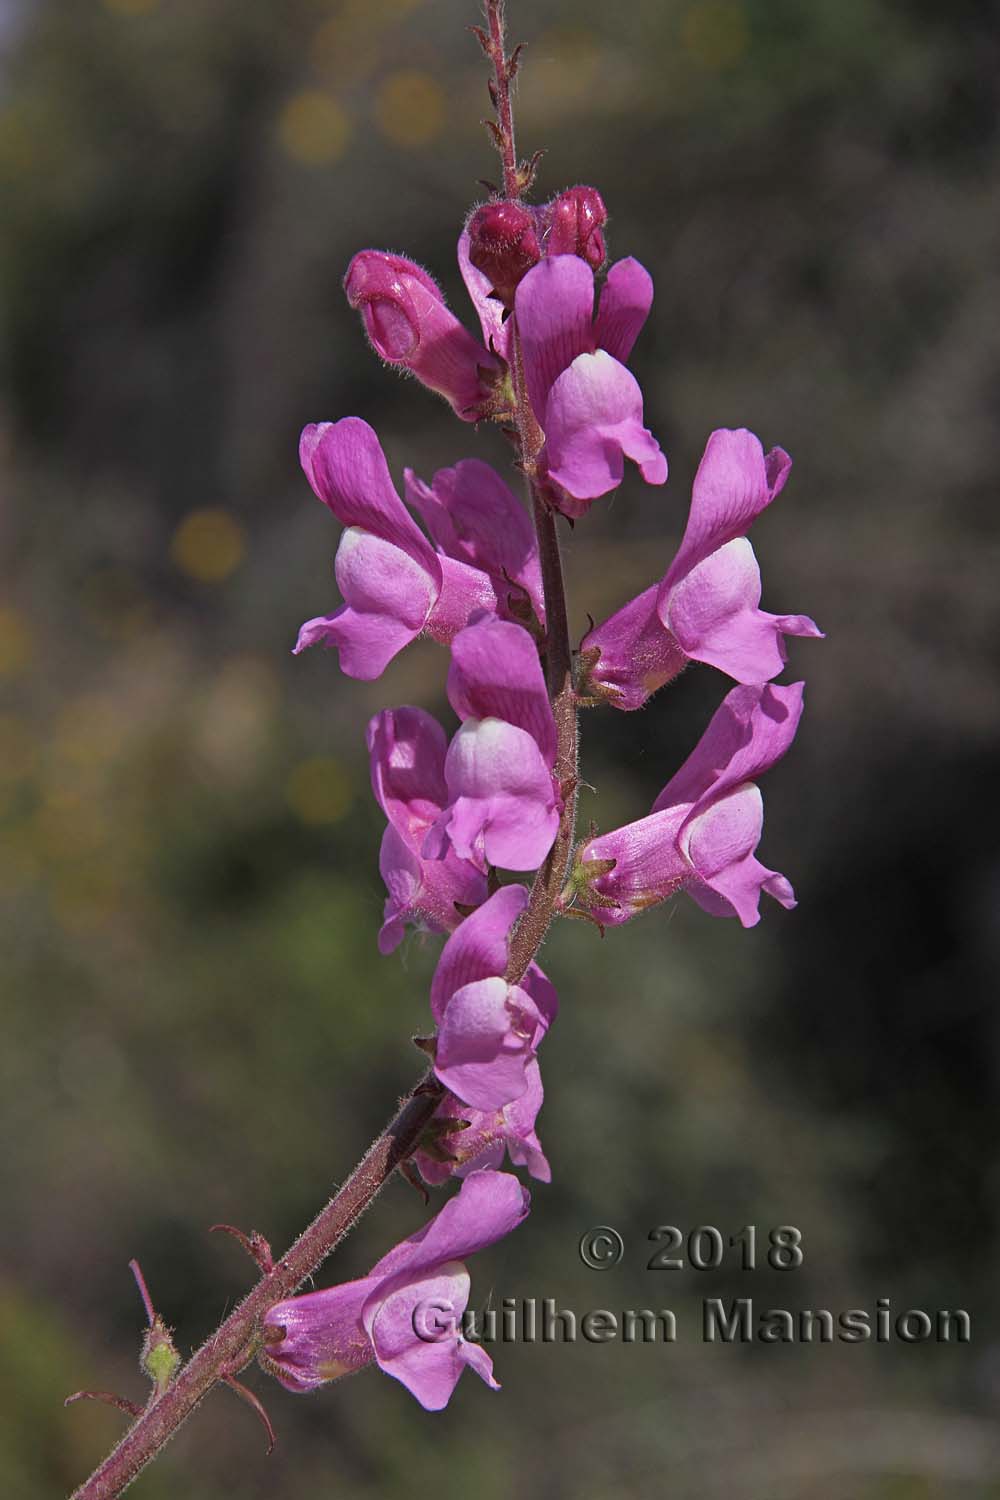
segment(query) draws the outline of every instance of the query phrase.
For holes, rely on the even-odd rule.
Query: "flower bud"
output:
[[[540,258],[541,253],[534,217],[530,211],[518,203],[502,201],[485,204],[473,212],[468,224],[470,242],[469,259],[491,282],[496,297],[508,307],[512,306],[514,293],[521,279]]]
[[[444,396],[463,420],[476,421],[494,405],[493,392],[506,367],[466,331],[448,307],[436,282],[419,266],[403,257],[367,249],[353,256],[343,283],[349,304],[360,312],[369,339],[380,358],[411,370],[425,386]]]
[[[568,189],[559,195],[547,206],[550,222],[546,245],[546,255],[577,255],[596,271],[602,266],[606,258],[606,248],[602,228],[607,220],[607,212],[602,197],[596,189],[582,185]]]

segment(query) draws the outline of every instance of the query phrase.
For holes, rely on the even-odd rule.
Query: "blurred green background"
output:
[[[813,613],[829,641],[792,643],[791,677],[808,677],[808,710],[794,752],[765,783],[764,860],[793,879],[801,904],[746,933],[679,900],[606,937],[567,922],[544,950],[563,1010],[543,1053],[547,1098],[539,1128],[555,1172],[523,1230],[473,1265],[473,1300],[551,1296],[570,1308],[674,1307],[682,1329],[676,1346],[498,1347],[499,1396],[467,1377],[447,1413],[432,1417],[377,1371],[301,1399],[250,1373],[281,1434],[269,1461],[252,1414],[218,1391],[132,1492],[138,1499],[413,1495],[778,1500],[979,1500],[1000,1495],[1000,1348],[995,1331],[998,897],[998,624],[1000,6],[989,0],[679,0],[606,6],[594,0],[513,0],[512,37],[529,42],[518,100],[521,149],[546,148],[537,193],[593,181],[610,204],[612,255],[636,254],[654,273],[658,298],[633,360],[672,473],[663,492],[630,479],[567,538],[574,632],[662,574],[685,520],[690,479],[711,428],[745,425],[795,458],[790,487],[753,531],[770,609]],[[474,0],[5,0],[0,10],[0,289],[5,397],[0,420],[0,899],[2,903],[0,1493],[12,1500],[61,1495],[83,1478],[123,1425],[111,1409],[60,1404],[81,1385],[144,1393],[135,1358],[142,1313],[125,1264],[134,1254],[186,1352],[249,1285],[251,1266],[209,1223],[256,1226],[282,1248],[348,1170],[420,1069],[408,1036],[423,1028],[436,939],[378,959],[380,819],[368,790],[362,726],[381,705],[416,701],[448,717],[441,650],[421,643],[370,686],[340,679],[333,654],[289,655],[299,622],[333,607],[337,527],[312,497],[295,460],[301,424],[357,412],[377,426],[396,477],[477,455],[509,463],[500,435],[457,424],[444,404],[378,365],[339,289],[350,254],[368,244],[408,253],[433,270],[468,321],[453,244],[480,177],[493,175]],[[586,716],[584,813],[606,827],[641,814],[695,740],[728,684],[698,667],[638,714]],[[703,1295],[753,1295],[759,1306],[968,1308],[971,1346],[710,1347],[697,1337]],[[794,1273],[648,1272],[649,1229],[798,1224],[806,1262]],[[354,1276],[426,1218],[418,1197],[395,1181],[318,1281]],[[579,1235],[603,1222],[623,1233],[625,1261],[600,1274],[580,1264]]]

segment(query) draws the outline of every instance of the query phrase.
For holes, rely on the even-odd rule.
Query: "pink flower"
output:
[[[617,262],[609,271],[594,317],[594,271],[575,254],[546,257],[523,277],[515,295],[515,317],[522,344],[526,382],[531,406],[546,439],[540,460],[557,490],[561,510],[571,516],[584,515],[591,501],[621,484],[626,456],[634,461],[648,484],[662,484],[667,476],[667,463],[654,436],[644,427],[642,393],[635,379],[624,366],[652,303],[652,282],[644,268],[632,258]]]
[[[479,459],[468,459],[436,472],[429,487],[409,469],[404,471],[407,503],[420,515],[440,553],[485,573],[492,583],[501,616],[517,610],[520,602],[529,604],[542,626],[546,622],[536,534],[528,513],[496,471]]]
[[[304,1393],[373,1362],[402,1383],[428,1411],[445,1408],[465,1366],[471,1366],[492,1389],[498,1389],[489,1355],[481,1346],[464,1341],[458,1323],[467,1306],[471,1282],[464,1258],[495,1243],[522,1223],[530,1209],[530,1196],[513,1175],[482,1170],[467,1177],[458,1192],[425,1227],[386,1254],[363,1279],[287,1299],[270,1308],[264,1318],[265,1343],[259,1362],[289,1390]]]
[[[662,582],[647,589],[584,638],[580,652],[586,666],[586,691],[608,698],[616,708],[636,709],[692,659],[713,665],[741,683],[761,683],[778,675],[787,661],[783,635],[819,637],[823,634],[808,616],[774,615],[760,610],[761,580],[753,550],[745,534],[756,517],[776,498],[785,484],[792,462],[780,447],[765,456],[759,440],[749,431],[720,429],[711,435],[694,481],[690,512],[682,543]]]
[[[580,903],[602,924],[618,924],[684,888],[709,915],[738,918],[745,928],[757,924],[761,889],[787,908],[797,904],[789,880],[760,864],[755,857],[763,825],[763,802],[755,780],[784,755],[794,737],[802,710],[803,683],[785,687],[768,684],[736,687],[727,695],[692,754],[659,795],[649,817],[588,841],[580,850],[572,878]]]
[[[335,574],[345,601],[333,614],[308,621],[300,628],[295,653],[318,643],[337,647],[345,675],[364,680],[377,679],[389,661],[424,631],[439,642],[449,643],[475,613],[496,611],[499,602],[489,574],[461,559],[436,552],[409,514],[394,488],[381,446],[373,429],[360,418],[348,417],[337,422],[308,425],[302,433],[299,459],[314,491],[346,528],[336,555]],[[466,514],[475,507],[471,495],[464,495]],[[487,496],[486,512],[497,507],[494,494]],[[530,558],[525,558],[524,569],[530,575]]]
[[[412,1158],[425,1182],[433,1186],[440,1185],[452,1176],[462,1178],[474,1171],[502,1166],[505,1152],[512,1164],[524,1166],[534,1178],[547,1183],[551,1181],[551,1171],[534,1126],[544,1098],[538,1061],[531,1059],[525,1065],[526,1090],[522,1095],[499,1109],[488,1112],[474,1109],[450,1093],[435,1113],[432,1123],[434,1136],[425,1142]],[[452,1132],[448,1128],[449,1122],[457,1126]]]
[[[448,750],[444,766],[448,803],[424,839],[423,856],[441,859],[449,843],[457,855],[484,868],[489,864],[512,870],[534,870],[550,850],[558,827],[561,801],[553,775],[556,751],[556,729],[534,641],[521,626],[484,616],[454,637],[447,689],[450,703],[463,722]]]
[[[444,770],[447,742],[445,732],[432,716],[416,706],[377,713],[369,723],[366,738],[369,751],[373,792],[388,821],[380,849],[379,867],[388,892],[378,944],[380,952],[387,955],[399,945],[408,921],[435,932],[451,932],[461,920],[457,906],[476,907],[487,898],[486,878],[474,864],[459,857],[450,846],[441,859],[424,859],[421,853],[424,837],[448,801]]]
[[[489,1114],[498,1111],[528,1093],[536,1051],[557,1011],[556,991],[539,968],[532,964],[519,985],[506,983],[510,931],[527,904],[528,892],[522,885],[501,887],[456,929],[444,946],[431,984],[431,1010],[438,1028],[434,1069],[438,1079],[464,1103]]]
[[[372,346],[382,359],[412,371],[425,386],[445,396],[461,419],[474,422],[493,411],[497,387],[505,375],[504,363],[475,340],[448,309],[441,291],[425,270],[403,257],[369,249],[354,255],[343,282],[350,305],[359,311]]]

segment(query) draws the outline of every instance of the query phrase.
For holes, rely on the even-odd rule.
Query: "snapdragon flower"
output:
[[[768,684],[736,687],[727,695],[692,754],[659,795],[649,816],[582,844],[570,882],[581,907],[603,925],[617,925],[683,889],[711,916],[737,917],[745,928],[757,924],[762,889],[788,909],[797,903],[788,878],[765,867],[755,857],[763,826],[763,800],[754,780],[785,754],[793,739],[802,713],[803,682],[787,686]]]
[[[667,479],[667,461],[653,435],[644,427],[642,390],[625,365],[652,303],[652,281],[647,271],[632,257],[617,262],[609,271],[594,314],[594,270],[577,255],[555,255],[541,260],[518,284],[514,305],[529,400],[545,439],[539,465],[554,487],[559,508],[572,518],[584,515],[592,500],[616,488],[622,481],[626,456],[637,464],[646,483],[660,485]]]
[[[552,845],[558,826],[561,797],[553,772],[556,755],[556,728],[535,643],[527,629],[483,615],[453,639],[447,686],[449,701],[463,724],[448,748],[444,770],[449,802],[428,832],[422,849],[425,857],[442,858],[449,844],[461,858],[512,870],[531,870],[541,863]]]
[[[505,978],[510,930],[527,905],[529,892],[521,885],[502,886],[455,930],[444,946],[431,985],[430,1008],[438,1028],[434,1070],[439,1080],[465,1103],[486,1113],[498,1110],[529,1092],[530,1068],[540,1044],[558,1011],[556,990],[534,962],[518,984],[509,984]]]
[[[449,802],[444,770],[448,740],[443,729],[429,713],[417,707],[403,707],[378,713],[370,720],[366,734],[373,792],[388,821],[380,849],[379,868],[388,892],[377,946],[386,955],[400,944],[407,922],[435,932],[451,932],[460,920],[459,907],[476,907],[487,898],[487,878],[473,862],[459,857],[449,845],[441,858],[423,858],[422,849],[426,833]]]
[[[476,1170],[501,1167],[506,1153],[512,1165],[524,1166],[533,1178],[547,1183],[551,1181],[551,1169],[537,1134],[536,1123],[544,1098],[540,1069],[537,1060],[533,1058],[526,1062],[524,1072],[526,1087],[524,1094],[497,1109],[488,1111],[475,1109],[449,1093],[435,1113],[425,1139],[412,1158],[423,1180],[430,1186],[440,1185],[453,1176],[461,1178]]]
[[[711,435],[694,480],[689,517],[680,548],[660,584],[652,585],[584,637],[580,647],[584,673],[582,692],[602,697],[619,709],[635,710],[693,659],[713,665],[741,683],[761,683],[779,675],[787,660],[784,635],[822,637],[814,621],[805,615],[776,615],[760,610],[761,576],[747,533],[755,518],[782,492],[792,461],[780,447],[765,455],[760,441],[750,431],[719,429]]]
[[[437,551],[413,520],[394,487],[377,434],[363,419],[348,417],[335,423],[310,424],[301,434],[300,461],[314,492],[345,527],[336,556],[335,575],[345,602],[330,615],[311,619],[300,628],[295,653],[317,644],[338,648],[343,673],[362,680],[376,679],[395,656],[422,633],[448,644],[475,614],[517,612],[522,602],[542,611],[536,547],[526,534],[524,510],[490,467],[473,460],[437,475],[430,489],[409,472],[408,490],[438,544]],[[478,494],[481,498],[482,526],[474,542],[470,538]]]
[[[424,1227],[381,1258],[365,1278],[279,1301],[268,1310],[263,1320],[264,1344],[259,1358],[262,1366],[292,1392],[303,1393],[374,1363],[405,1385],[427,1411],[445,1408],[464,1369],[469,1366],[493,1389],[498,1389],[490,1357],[480,1345],[465,1341],[459,1330],[459,1319],[467,1306],[471,1282],[464,1259],[501,1239],[524,1221],[530,1209],[530,1193],[510,1174],[486,1170],[468,1176],[454,1197]]]

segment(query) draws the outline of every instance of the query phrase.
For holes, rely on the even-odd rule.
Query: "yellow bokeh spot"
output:
[[[375,104],[376,119],[381,132],[392,144],[404,147],[422,147],[434,140],[444,128],[446,112],[445,97],[439,84],[428,74],[410,70],[402,70],[388,75],[378,89]]]
[[[734,0],[711,0],[711,3],[698,4],[687,13],[682,26],[682,38],[685,49],[701,65],[710,70],[721,70],[737,62],[747,49],[749,38],[748,22],[743,6]]]
[[[0,607],[0,676],[16,676],[27,667],[31,654],[31,644],[27,624],[19,613],[8,607]]]
[[[242,561],[245,553],[245,537],[242,527],[226,512],[216,509],[194,511],[182,521],[174,535],[171,545],[171,556],[180,570],[196,581],[210,583],[221,582],[230,576]]]
[[[279,138],[284,148],[294,160],[309,166],[329,165],[343,156],[351,135],[350,120],[340,103],[330,94],[317,90],[303,90],[291,98],[284,108],[278,123]]]
[[[150,13],[158,7],[159,0],[103,0],[106,8],[116,13],[129,16],[136,16]]]
[[[332,758],[313,758],[302,762],[291,771],[286,788],[287,800],[294,813],[302,822],[312,826],[335,823],[347,813],[353,799],[350,782],[340,763]]]

